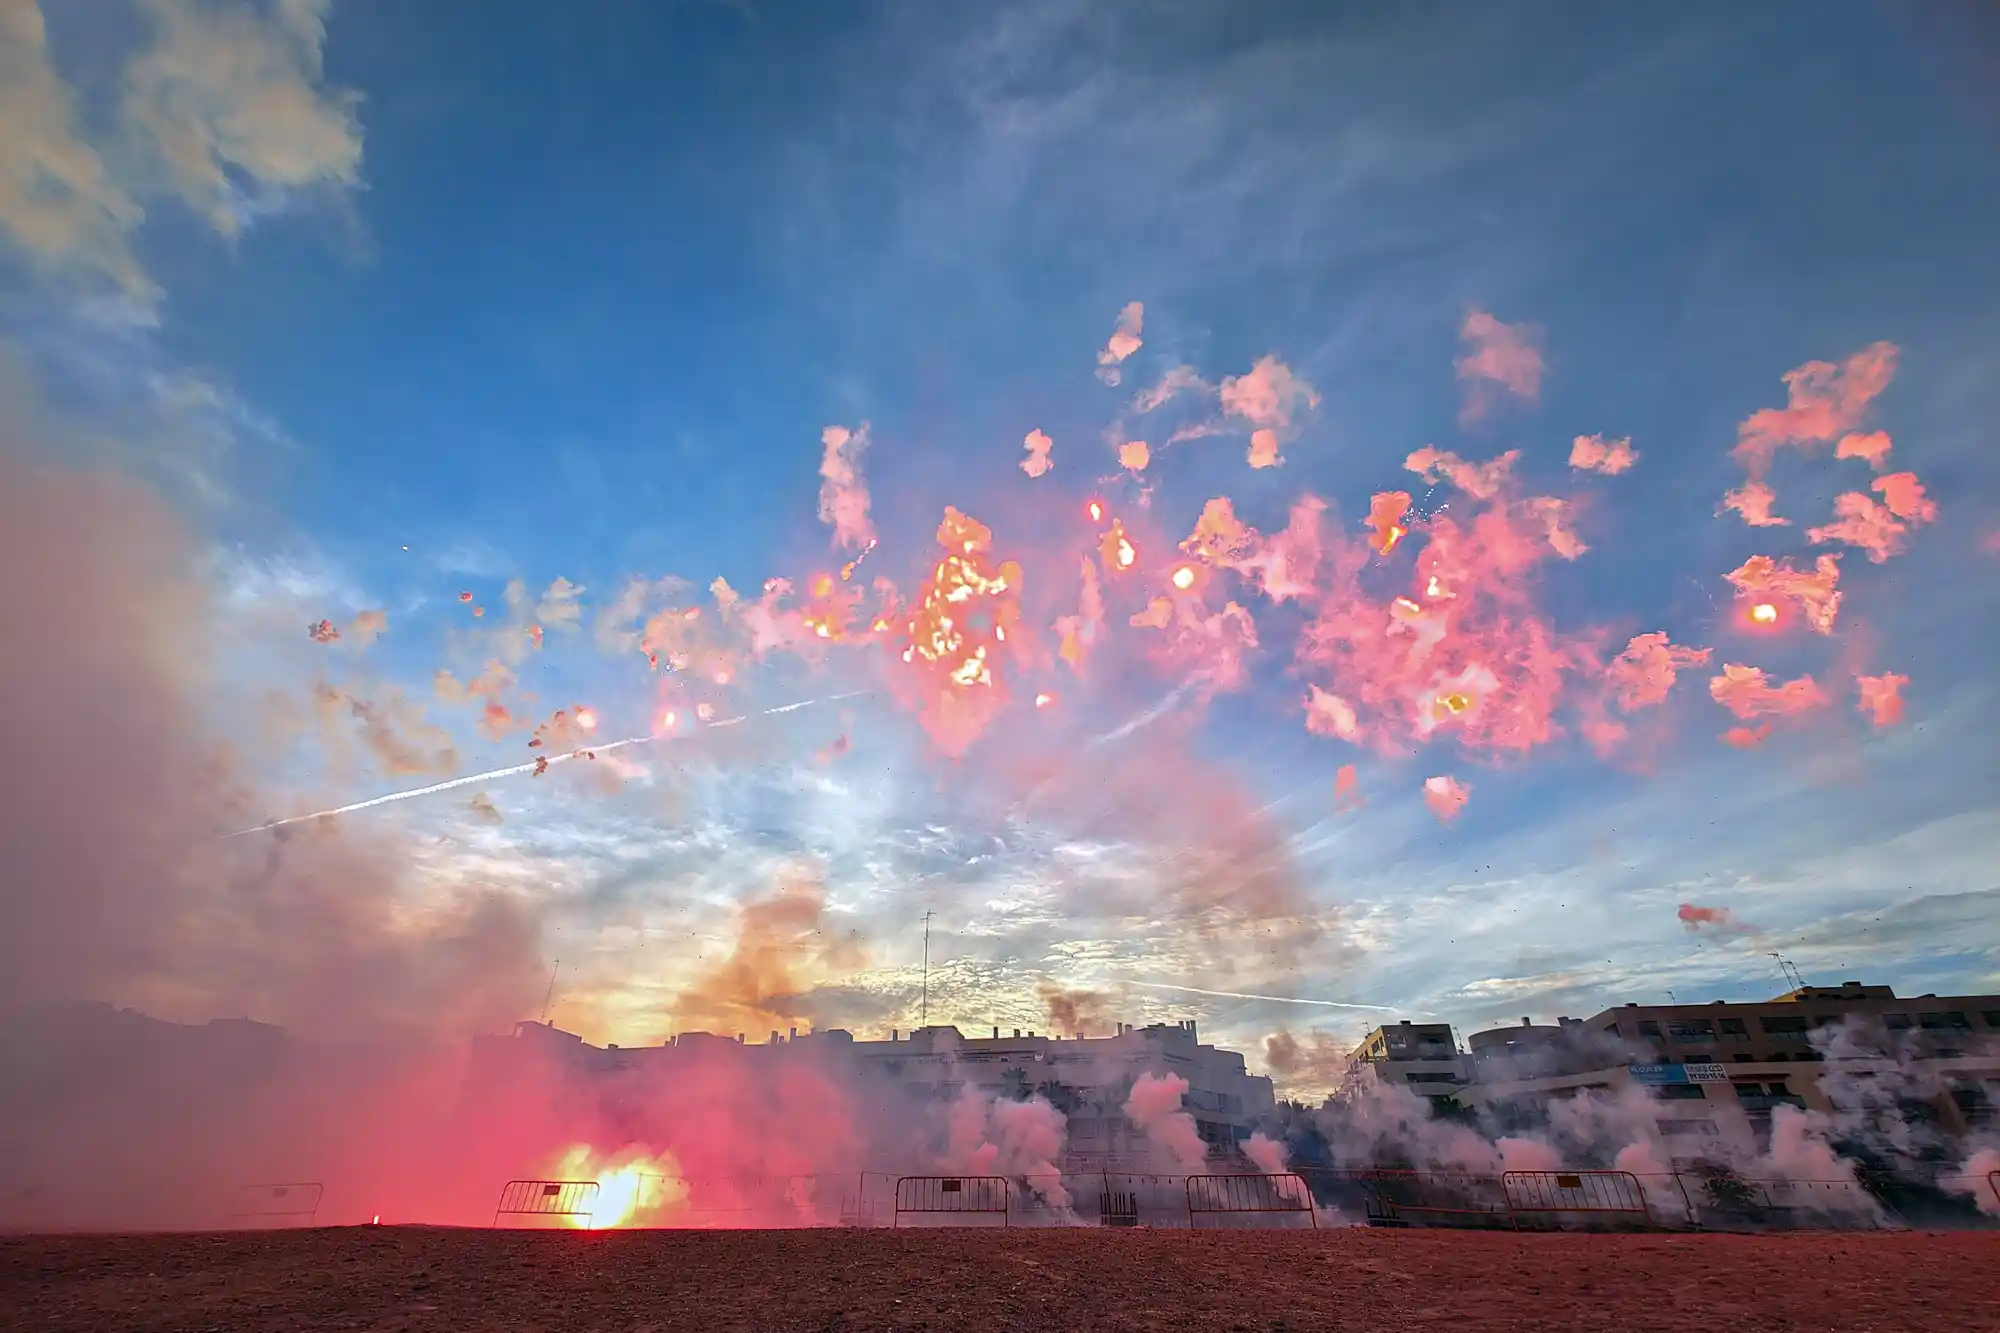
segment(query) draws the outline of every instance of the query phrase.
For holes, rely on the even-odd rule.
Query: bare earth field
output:
[[[2000,1330],[2000,1232],[1669,1236],[1339,1231],[879,1230],[539,1232],[385,1227],[151,1236],[0,1237],[0,1328],[13,1330],[545,1330],[550,1333],[795,1329],[1165,1330],[1685,1330],[1696,1327],[1752,1333],[1780,1330]]]

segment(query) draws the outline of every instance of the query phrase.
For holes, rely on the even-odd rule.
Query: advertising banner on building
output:
[[[1697,1083],[1720,1083],[1729,1081],[1726,1068],[1722,1063],[1705,1062],[1697,1063],[1634,1064],[1627,1068],[1633,1082],[1646,1085],[1659,1085]]]

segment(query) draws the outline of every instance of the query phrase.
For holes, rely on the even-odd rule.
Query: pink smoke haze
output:
[[[1427,804],[1439,821],[1448,823],[1456,818],[1469,800],[1471,787],[1450,776],[1432,776],[1423,783],[1424,796]]]
[[[1046,474],[1053,465],[1051,457],[1052,438],[1041,429],[1034,429],[1023,439],[1023,447],[1027,455],[1019,464],[1022,471],[1031,478],[1038,478]]]
[[[1468,384],[1468,394],[1460,415],[1461,423],[1477,421],[1491,409],[1493,389],[1528,402],[1537,400],[1544,368],[1538,331],[1526,325],[1504,323],[1488,312],[1475,309],[1467,314],[1459,333],[1466,350],[1455,362],[1457,377]]]
[[[855,431],[840,425],[828,425],[822,432],[823,454],[820,469],[822,480],[819,504],[819,519],[834,528],[836,546],[857,552],[874,542],[876,535],[869,513],[870,497],[860,471],[861,461],[869,443],[868,428],[865,423]]]
[[[1875,727],[1882,728],[1894,726],[1902,722],[1904,706],[1901,690],[1909,684],[1909,678],[1895,673],[1886,672],[1876,676],[1859,676],[1857,680],[1859,696],[1859,710],[1868,716]]]
[[[1609,476],[1619,475],[1635,465],[1640,455],[1631,446],[1629,437],[1606,441],[1602,435],[1579,436],[1574,438],[1568,464],[1572,469],[1597,472]]]

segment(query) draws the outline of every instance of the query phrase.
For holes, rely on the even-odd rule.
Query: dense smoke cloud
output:
[[[534,988],[536,922],[515,899],[456,883],[412,895],[408,857],[388,830],[313,825],[254,842],[226,842],[220,836],[260,817],[245,761],[260,741],[232,715],[211,651],[215,612],[197,571],[200,552],[169,509],[136,482],[113,473],[72,471],[11,442],[0,448],[0,556],[10,569],[62,571],[61,577],[8,579],[0,597],[7,670],[0,674],[0,745],[12,757],[0,802],[0,839],[9,849],[10,871],[0,889],[0,1006],[73,994],[122,1000],[165,1014],[248,1013],[314,1032],[417,1026],[430,1031],[478,1030],[513,1018]],[[363,712],[362,742],[414,769],[431,763],[392,729],[393,713],[337,690],[343,708]]]

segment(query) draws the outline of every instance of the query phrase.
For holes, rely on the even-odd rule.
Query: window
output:
[[[1988,1027],[2000,1029],[2000,1010],[1984,1010],[1982,1014],[1983,1019]]]
[[[1638,1023],[1638,1032],[1640,1036],[1658,1039],[1661,1035],[1660,1025],[1656,1021],[1648,1020],[1643,1020]]]
[[[1722,1018],[1720,1022],[1720,1029],[1722,1036],[1726,1038],[1745,1039],[1748,1035],[1744,1020],[1739,1018]]]
[[[1706,1093],[1702,1084],[1666,1084],[1657,1088],[1656,1095],[1661,1100],[1705,1100]]]
[[[1706,1119],[1659,1119],[1655,1122],[1660,1133],[1667,1136],[1695,1136],[1712,1137],[1717,1136],[1719,1132],[1714,1122]]]
[[[1763,1032],[1768,1036],[1801,1041],[1806,1035],[1807,1025],[1805,1018],[1789,1017],[1767,1017],[1759,1020]]]
[[[1907,1030],[1911,1028],[1912,1022],[1910,1015],[1901,1013],[1888,1013],[1883,1016],[1884,1025],[1890,1030]]]
[[[1706,1019],[1697,1020],[1671,1020],[1668,1024],[1669,1035],[1677,1041],[1706,1041],[1713,1040],[1715,1035],[1712,1023]]]
[[[1927,1013],[1919,1016],[1919,1025],[1923,1030],[1963,1030],[1971,1027],[1966,1014],[1958,1012],[1946,1012],[1944,1013]]]

